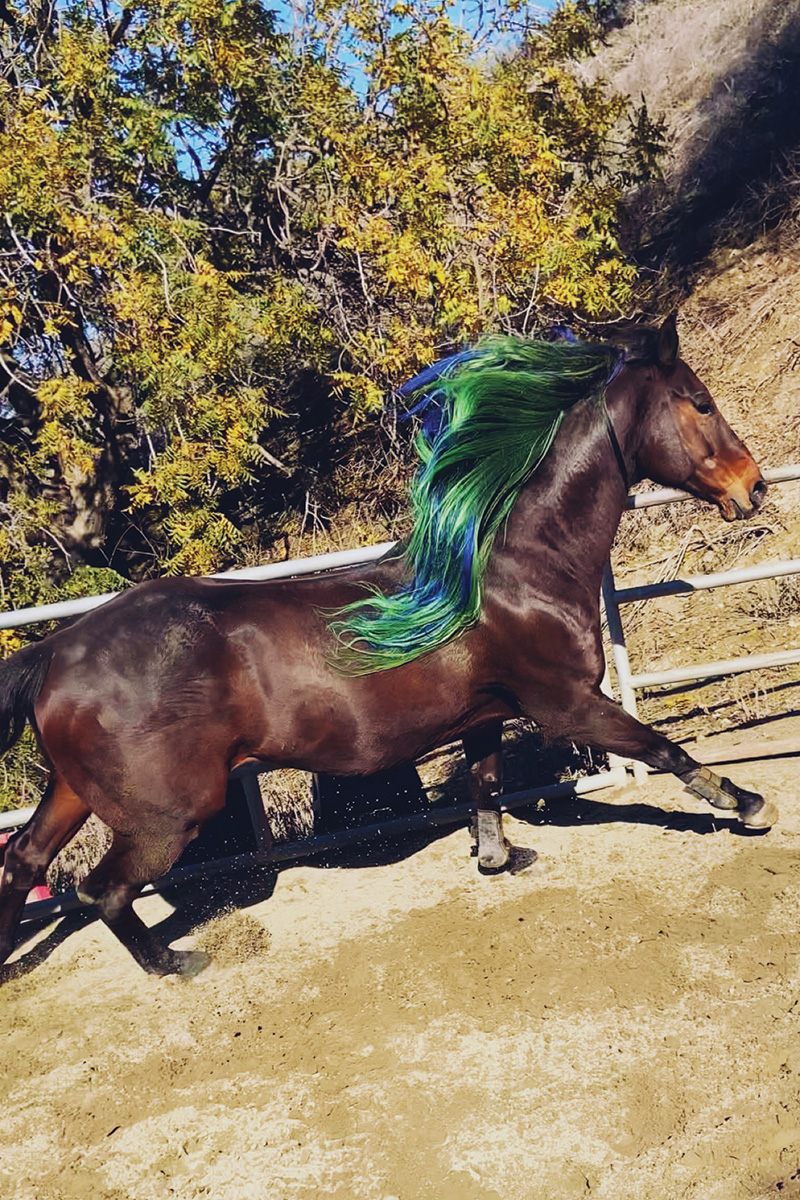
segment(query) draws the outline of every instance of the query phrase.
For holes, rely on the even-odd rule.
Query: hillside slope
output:
[[[795,0],[633,0],[625,6],[627,24],[614,32],[590,68],[638,101],[644,95],[651,116],[664,116],[669,150],[665,171],[666,192],[644,196],[634,205],[631,238],[635,240],[645,230],[642,258],[651,268],[666,264],[689,274],[699,260],[720,244],[747,245],[762,228],[778,224],[797,205],[797,177],[800,161],[800,4]]]
[[[639,0],[627,7],[628,24],[613,33],[592,68],[635,97],[644,95],[651,115],[665,117],[668,149],[663,192],[638,197],[633,206],[642,224],[628,233],[640,239],[639,259],[665,272],[670,293],[679,295],[683,355],[716,395],[726,416],[765,467],[800,461],[800,168],[800,3],[783,0]],[[787,646],[800,641],[800,586],[792,579],[656,602],[626,612],[634,669],[669,667]],[[722,569],[764,559],[795,557],[798,543],[800,484],[773,488],[766,508],[750,523],[725,527],[713,511],[692,504],[626,517],[615,553],[617,574],[625,583]],[[656,696],[642,705],[646,716],[678,734],[764,720],[794,704],[793,667]]]

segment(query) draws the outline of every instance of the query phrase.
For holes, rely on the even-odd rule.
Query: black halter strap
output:
[[[607,407],[603,398],[603,409],[607,432],[627,494],[630,489],[630,482],[626,463]]]

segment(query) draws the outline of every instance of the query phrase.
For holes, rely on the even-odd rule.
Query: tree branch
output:
[[[108,32],[109,42],[112,48],[116,48],[120,43],[124,37],[134,16],[135,6],[131,4],[128,8],[124,9],[119,19],[114,27]]]

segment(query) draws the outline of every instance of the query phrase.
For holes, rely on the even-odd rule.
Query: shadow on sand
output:
[[[159,892],[175,910],[153,927],[160,938],[169,943],[192,933],[227,910],[247,908],[271,898],[282,870],[299,863],[320,869],[356,869],[400,862],[451,833],[455,823],[402,833],[393,832],[390,825],[381,836],[370,835],[369,841],[297,858],[288,863],[253,865],[233,872],[219,873],[160,885]],[[513,810],[516,818],[528,824],[532,830],[545,826],[566,828],[619,823],[654,826],[665,830],[706,835],[726,830],[738,836],[761,836],[761,831],[748,831],[735,819],[712,812],[702,814],[667,810],[644,802],[614,803],[571,793]],[[42,964],[75,932],[97,919],[93,911],[84,908],[65,914],[51,930],[16,961],[0,969],[0,983],[22,977]],[[36,938],[53,918],[23,925],[23,943]]]

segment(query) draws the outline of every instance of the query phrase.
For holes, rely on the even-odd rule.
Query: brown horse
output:
[[[223,807],[229,770],[247,760],[337,775],[358,775],[381,771],[460,737],[470,764],[482,865],[501,869],[509,855],[499,822],[500,734],[503,720],[525,714],[549,740],[570,738],[670,771],[714,807],[732,809],[746,826],[768,828],[775,814],[761,797],[718,778],[670,741],[630,716],[599,690],[604,669],[599,610],[601,577],[625,503],[629,483],[646,477],[714,502],[726,520],[752,516],[764,498],[766,486],[750,453],[725,422],[704,386],[680,357],[673,318],[642,334],[595,396],[568,406],[551,448],[521,484],[485,565],[478,616],[457,636],[395,667],[356,674],[337,668],[330,614],[364,597],[364,582],[391,598],[414,571],[402,556],[367,567],[267,583],[172,578],[140,585],[44,640],[19,652],[0,666],[0,751],[9,748],[29,719],[52,771],[46,793],[31,821],[8,842],[0,891],[0,963],[9,956],[27,892],[93,811],[113,830],[113,845],[77,889],[147,972],[194,974],[206,961],[200,952],[175,952],[159,942],[134,913],[132,903],[145,883],[163,875],[206,820]]]

